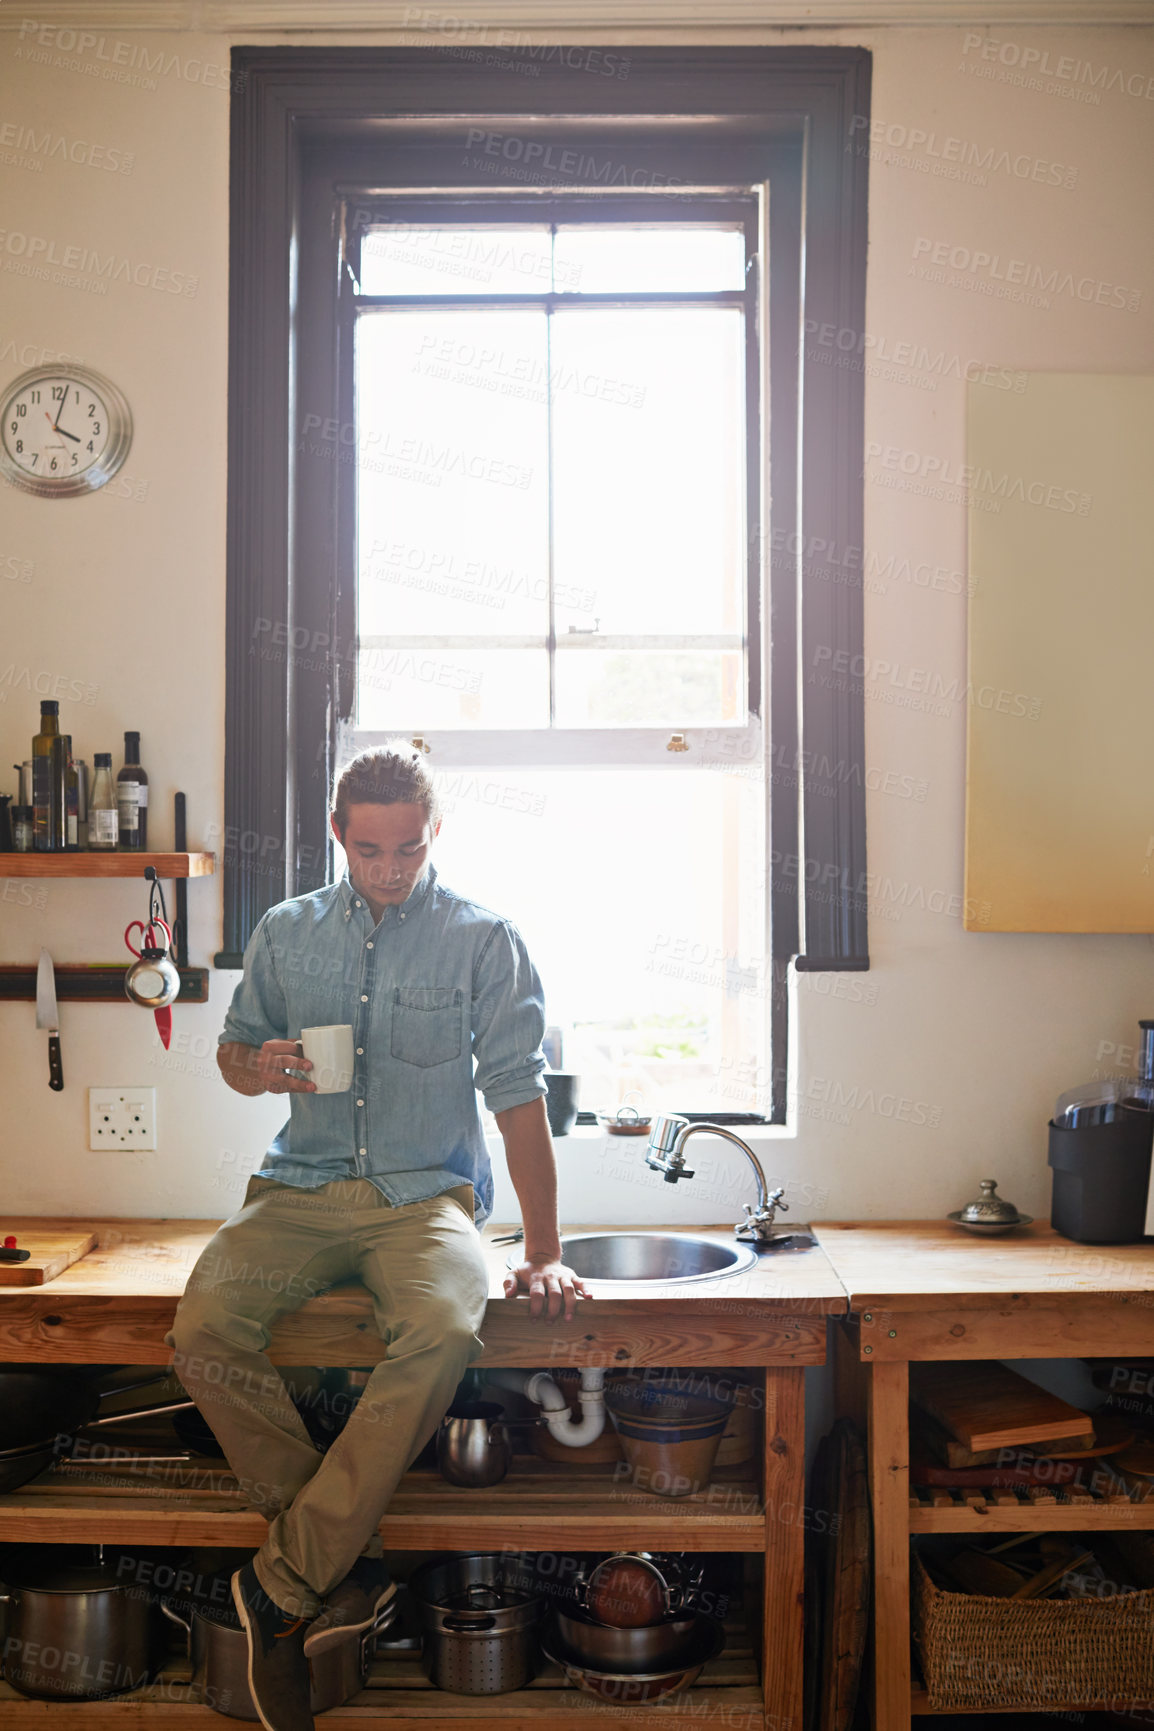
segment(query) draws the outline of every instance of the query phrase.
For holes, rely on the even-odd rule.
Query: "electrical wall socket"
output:
[[[123,1087],[89,1087],[90,1149],[100,1151],[109,1148],[156,1150],[156,1091],[154,1087]]]

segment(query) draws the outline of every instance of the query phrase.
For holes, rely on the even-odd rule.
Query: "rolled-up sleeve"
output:
[[[259,1048],[266,1040],[286,1038],[288,1025],[287,1003],[273,960],[266,916],[256,928],[247,946],[243,960],[243,976],[234,993],[218,1043],[237,1042]]]
[[[546,1092],[543,1075],[546,1066],[541,1044],[545,1028],[544,996],[541,982],[519,932],[505,921],[495,927],[476,962],[473,986],[472,1017],[473,1051],[476,1062],[474,1083],[490,1112],[497,1113],[538,1098]]]

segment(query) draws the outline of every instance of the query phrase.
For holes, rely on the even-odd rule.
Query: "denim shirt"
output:
[[[269,1147],[258,1175],[310,1190],[347,1177],[368,1179],[396,1206],[425,1200],[468,1181],[474,1186],[478,1225],[492,1212],[492,1175],[477,1104],[477,1091],[494,1114],[544,1095],[542,1040],[545,1022],[542,986],[520,935],[507,920],[441,886],[431,865],[404,903],[386,906],[379,926],[349,879],[277,905],[262,917],[245,951],[243,977],[234,994],[219,1041],[259,1046],[271,1038],[299,1039],[302,1027],[352,1023],[356,1066],[351,1090],[335,1094],[290,1094],[291,1116]]]

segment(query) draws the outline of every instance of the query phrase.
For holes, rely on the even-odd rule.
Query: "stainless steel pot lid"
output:
[[[474,1582],[465,1587],[442,1594],[433,1602],[440,1608],[456,1612],[471,1611],[481,1614],[493,1611],[510,1609],[532,1603],[533,1596],[498,1583]]]

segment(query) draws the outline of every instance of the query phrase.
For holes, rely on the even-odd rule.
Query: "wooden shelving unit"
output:
[[[152,866],[159,878],[168,879],[207,877],[214,874],[216,857],[212,852],[82,852],[73,853],[46,853],[42,852],[0,853],[0,878],[51,878],[126,879],[141,878],[146,867]]]
[[[615,1466],[560,1465],[520,1454],[507,1480],[480,1493],[450,1486],[431,1468],[407,1473],[380,1526],[386,1550],[405,1553],[511,1549],[598,1552],[638,1548],[745,1557],[746,1625],[688,1691],[665,1704],[611,1703],[583,1694],[548,1665],[528,1689],[493,1697],[452,1695],[428,1685],[413,1654],[380,1656],[362,1693],[324,1717],[373,1731],[429,1731],[459,1724],[463,1731],[587,1731],[592,1716],[624,1725],[643,1713],[669,1731],[693,1731],[714,1723],[733,1731],[774,1731],[801,1724],[804,1556],[804,1369],[825,1359],[827,1316],[844,1313],[843,1293],[819,1250],[792,1261],[764,1261],[738,1284],[724,1280],[670,1295],[604,1296],[582,1308],[571,1325],[534,1323],[525,1303],[504,1298],[507,1247],[492,1242],[504,1229],[491,1223],[482,1238],[490,1278],[482,1367],[570,1365],[720,1367],[753,1385],[754,1443],[746,1464],[717,1469],[706,1491],[672,1500],[630,1483]],[[99,1247],[44,1287],[0,1292],[0,1358],[10,1363],[170,1363],[165,1337],[189,1272],[216,1221],[94,1221]],[[0,1498],[0,1540],[48,1544],[86,1542],[180,1548],[259,1546],[268,1530],[262,1516],[244,1510],[225,1462],[208,1456],[137,1469],[127,1480],[113,1452],[128,1445],[128,1432],[95,1431],[90,1473],[63,1466]],[[77,1731],[145,1723],[162,1731],[199,1731],[221,1725],[220,1714],[190,1697],[186,1661],[145,1690],[110,1702],[31,1701],[0,1685],[0,1722],[6,1731]],[[364,1366],[385,1357],[368,1294],[354,1283],[329,1290],[279,1320],[269,1350],[275,1364]],[[728,1244],[732,1226],[701,1229]],[[15,1219],[7,1224],[18,1233],[34,1223]]]
[[[934,1707],[919,1678],[911,1674],[910,1541],[912,1534],[1154,1531],[1154,1500],[1098,1468],[1088,1480],[1088,1487],[985,1492],[939,1491],[910,1487],[910,1364],[990,1359],[1154,1356],[1154,1244],[1080,1245],[1038,1222],[1007,1238],[973,1239],[942,1222],[836,1223],[814,1229],[847,1293],[851,1313],[837,1335],[836,1353],[841,1406],[868,1421],[874,1545],[874,1731],[908,1731],[910,1716],[1084,1711],[1106,1704],[1078,1699],[1023,1707],[998,1702],[959,1708]],[[1120,1697],[1110,1709],[1148,1706]]]

